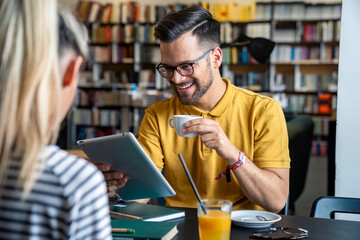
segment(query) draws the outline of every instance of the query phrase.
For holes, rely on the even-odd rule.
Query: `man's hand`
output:
[[[120,188],[124,187],[128,179],[127,179],[126,175],[121,172],[110,171],[111,165],[103,163],[101,164],[96,164],[97,168],[103,173],[107,186],[108,197],[112,197],[116,195],[116,193],[115,191],[119,188]]]
[[[202,142],[204,142],[205,146],[212,149],[215,149],[218,155],[229,162],[230,165],[232,165],[232,159],[239,154],[239,150],[232,144],[224,132],[219,123],[211,119],[199,118],[186,122],[185,126],[187,127],[182,130],[183,134],[193,133],[193,132],[199,135]]]
[[[262,207],[267,211],[278,212],[284,207],[289,191],[289,169],[285,168],[270,168],[262,169],[257,167],[250,159],[245,165],[234,170],[233,172],[237,180],[240,184],[243,192],[250,200]],[[181,131],[185,134],[194,132],[199,135],[202,142],[209,148],[215,149],[218,155],[227,161],[228,165],[232,165],[238,161],[239,151],[230,141],[222,129],[219,123],[213,120],[201,118],[202,119],[196,119],[186,122],[186,128]]]

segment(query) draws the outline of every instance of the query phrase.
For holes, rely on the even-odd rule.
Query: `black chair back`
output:
[[[320,197],[315,200],[312,206],[310,216],[313,217],[319,218],[334,219],[334,214],[337,213],[343,213],[360,214],[360,199],[358,198],[335,197],[333,196],[323,196],[325,197]]]
[[[290,215],[295,212],[295,202],[303,192],[307,175],[309,160],[310,159],[313,136],[314,123],[311,116],[305,115],[286,115],[288,135],[289,137],[289,148],[291,161],[290,176],[290,188],[288,204],[289,212]]]

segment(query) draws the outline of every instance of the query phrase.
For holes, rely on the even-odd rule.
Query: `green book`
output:
[[[111,225],[114,232],[114,229],[119,228],[132,229],[135,231],[132,233],[112,233],[113,239],[116,240],[124,239],[129,240],[129,239],[140,240],[170,240],[174,238],[178,233],[177,226],[178,222],[148,222],[132,220],[116,219],[111,219]]]
[[[165,221],[178,218],[186,216],[184,211],[166,207],[156,205],[140,203],[136,202],[127,202],[113,205],[110,205],[110,214],[111,218],[122,219],[136,220],[149,221],[158,222]]]

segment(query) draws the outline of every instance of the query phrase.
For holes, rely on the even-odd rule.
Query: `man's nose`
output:
[[[174,70],[173,75],[171,79],[172,82],[176,84],[180,83],[184,80],[185,76],[182,76],[175,68]]]

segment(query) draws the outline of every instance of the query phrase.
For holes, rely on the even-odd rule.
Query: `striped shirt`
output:
[[[68,154],[56,146],[50,145],[45,148],[44,153],[46,157],[46,165],[43,172],[36,182],[30,194],[25,200],[21,200],[22,190],[16,184],[20,166],[18,161],[11,161],[11,165],[8,173],[6,181],[0,196],[0,239],[111,239],[111,232],[107,193],[103,176],[97,168],[83,159]]]

